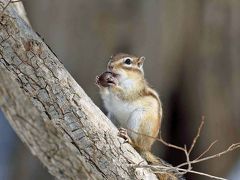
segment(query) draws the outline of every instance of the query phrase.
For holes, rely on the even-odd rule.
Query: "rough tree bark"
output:
[[[42,40],[31,28],[26,22],[21,19],[16,11],[10,6],[0,13],[0,102],[1,108],[9,122],[23,142],[27,144],[33,154],[37,156],[40,160],[48,169],[50,173],[59,179],[156,179],[156,176],[148,169],[132,169],[131,164],[145,163],[138,153],[128,144],[124,143],[122,139],[117,136],[117,130],[99,109],[94,104],[81,88],[74,80],[54,54]],[[2,7],[6,1],[2,0],[0,2]]]

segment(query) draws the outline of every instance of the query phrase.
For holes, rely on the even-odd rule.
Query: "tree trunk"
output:
[[[21,140],[27,144],[33,154],[37,156],[40,160],[48,169],[50,173],[59,179],[154,179],[157,177],[148,169],[133,169],[130,164],[137,164],[143,161],[139,154],[128,144],[124,143],[122,139],[117,136],[117,130],[113,125],[97,107],[74,80],[54,54],[42,40],[31,28],[26,22],[21,19],[11,3],[5,10],[0,12],[0,60],[0,102],[2,110]],[[1,0],[0,5],[6,4],[7,1]]]

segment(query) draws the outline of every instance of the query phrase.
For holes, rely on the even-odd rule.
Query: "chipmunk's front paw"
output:
[[[128,135],[127,133],[127,129],[121,128],[119,128],[118,136],[123,138],[124,139],[124,143],[131,143],[131,139]]]
[[[115,78],[113,73],[109,72],[105,72],[100,75],[96,77],[96,83],[98,86],[107,87],[112,86],[116,86],[117,84],[117,79]]]

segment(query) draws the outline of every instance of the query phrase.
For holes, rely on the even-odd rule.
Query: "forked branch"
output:
[[[135,167],[150,167],[156,173],[163,172],[163,171],[167,172],[170,171],[179,172],[179,175],[190,173],[197,174],[202,176],[206,176],[210,178],[222,180],[226,180],[224,178],[215,176],[210,174],[192,170],[192,164],[194,164],[212,159],[217,158],[230,152],[235,150],[240,149],[240,143],[236,143],[231,145],[225,150],[216,154],[204,157],[216,143],[218,141],[216,140],[209,145],[206,150],[201,153],[198,157],[192,160],[191,161],[190,155],[194,148],[200,136],[204,123],[204,116],[203,116],[196,135],[195,136],[193,140],[189,149],[188,150],[186,145],[183,147],[175,145],[172,144],[165,141],[162,137],[161,132],[160,133],[159,138],[152,137],[144,134],[139,133],[130,129],[128,129],[128,131],[145,136],[149,138],[152,138],[170,148],[171,148],[182,151],[185,154],[186,158],[186,162],[180,164],[174,167],[170,166],[166,166],[158,165],[160,166],[152,165],[132,165]],[[187,166],[187,168],[181,168],[185,166]]]

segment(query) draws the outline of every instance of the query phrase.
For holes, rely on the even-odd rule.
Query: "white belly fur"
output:
[[[117,95],[112,95],[110,91],[108,95],[102,96],[105,107],[109,113],[111,113],[121,126],[121,127],[126,128],[127,126],[127,122],[132,112],[136,109],[136,105],[131,104],[133,103],[128,103],[123,101],[116,96]]]

